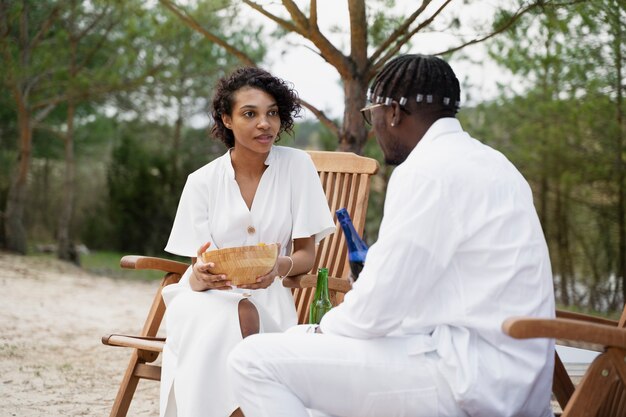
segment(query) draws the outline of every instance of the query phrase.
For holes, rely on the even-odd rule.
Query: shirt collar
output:
[[[446,118],[442,118],[435,121],[426,132],[422,138],[417,144],[416,149],[424,146],[429,143],[434,141],[437,138],[441,136],[453,133],[459,133],[463,132],[462,127],[458,119],[450,117]]]
[[[235,179],[235,175],[234,170],[232,163],[231,156],[231,152],[232,148],[229,148],[225,154],[221,157],[224,170],[229,178],[233,180]],[[273,144],[264,163],[269,166],[275,161],[277,157],[277,153]]]

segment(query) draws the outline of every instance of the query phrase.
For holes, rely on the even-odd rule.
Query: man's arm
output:
[[[439,181],[425,178],[416,178],[413,174],[392,178],[389,185],[385,207],[385,215],[380,228],[379,239],[369,250],[364,268],[353,288],[346,296],[343,303],[326,314],[320,325],[322,332],[357,338],[372,338],[384,336],[398,327],[410,311],[420,308],[421,300],[429,296],[429,291],[437,282],[453,255],[461,238],[461,226],[449,208],[449,199]]]

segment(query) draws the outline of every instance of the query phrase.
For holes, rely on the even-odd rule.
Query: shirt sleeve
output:
[[[181,256],[196,257],[198,249],[207,242],[211,242],[211,247],[215,247],[209,228],[209,195],[202,182],[197,174],[192,174],[188,178],[182,192],[173,226],[166,246],[165,251]]]
[[[388,186],[384,217],[380,229],[378,241],[370,247],[364,267],[353,287],[346,295],[343,303],[334,308],[323,317],[321,324],[322,332],[364,339],[385,336],[400,326],[409,311],[419,309],[425,298],[429,297],[429,290],[436,282],[450,262],[460,239],[460,226],[449,208],[441,185],[438,181],[406,174],[398,177],[394,171]]]
[[[293,221],[292,239],[315,237],[315,243],[317,244],[325,237],[335,231],[335,225],[316,169],[309,155],[303,152],[300,157],[296,158],[292,161],[291,184],[291,196],[292,194],[291,206]]]

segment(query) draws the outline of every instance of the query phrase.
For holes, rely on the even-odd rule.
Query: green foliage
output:
[[[619,269],[619,219],[624,217],[617,204],[618,195],[624,187],[616,175],[619,166],[624,166],[624,158],[620,158],[620,128],[616,116],[620,110],[616,105],[615,80],[617,76],[615,56],[606,40],[618,40],[610,33],[616,29],[609,19],[611,11],[626,16],[626,10],[613,7],[608,1],[585,3],[569,9],[546,8],[526,17],[505,36],[494,41],[491,50],[492,57],[515,75],[520,82],[503,86],[501,99],[493,103],[485,103],[461,114],[461,118],[472,133],[503,152],[521,171],[533,187],[537,206],[550,250],[558,295],[563,304],[583,305],[596,310],[606,311],[623,306],[621,273]],[[624,38],[616,42],[624,49]],[[521,82],[525,88],[520,92]]]
[[[122,269],[120,266],[120,259],[128,253],[109,251],[92,251],[86,254],[81,255],[81,267],[90,272],[96,274],[119,278],[141,280],[159,280],[163,278],[164,273],[160,271],[146,270],[134,270]],[[183,261],[181,258],[177,258],[173,260]],[[166,255],[162,255],[163,259],[168,257]],[[190,262],[187,258],[184,262]]]
[[[323,150],[327,151],[336,149],[337,138],[322,124],[316,121],[304,121],[296,123],[293,137],[283,134],[278,145],[292,146],[300,149]]]

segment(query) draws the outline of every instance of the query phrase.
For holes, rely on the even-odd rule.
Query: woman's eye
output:
[[[268,113],[269,116],[273,117],[278,116],[278,110],[270,110]]]
[[[249,118],[255,117],[254,116],[254,112],[250,111],[245,111],[247,112],[243,113],[244,117]]]

